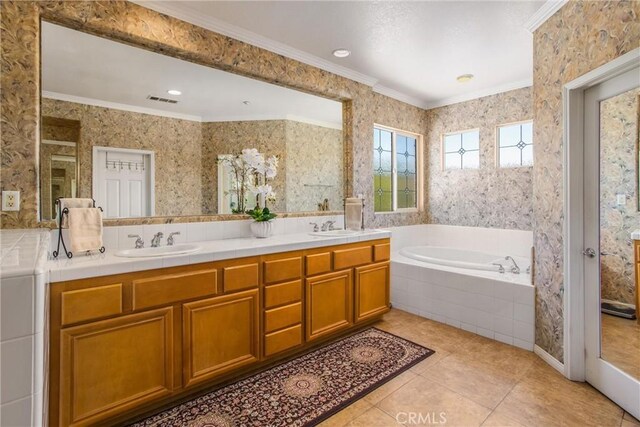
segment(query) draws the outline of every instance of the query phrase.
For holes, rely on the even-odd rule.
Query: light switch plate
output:
[[[616,203],[618,206],[622,206],[626,205],[626,195],[624,194],[617,194],[616,197]]]
[[[2,191],[2,211],[20,211],[20,191]]]

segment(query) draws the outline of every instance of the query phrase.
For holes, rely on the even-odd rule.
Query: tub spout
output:
[[[500,267],[498,269],[499,273],[503,274],[505,273],[505,269],[503,265],[499,263],[492,263],[492,265]]]
[[[510,261],[513,263],[513,267],[511,268],[511,272],[515,274],[520,274],[520,269],[516,262],[515,261],[511,256],[507,256],[506,255],[505,260]]]

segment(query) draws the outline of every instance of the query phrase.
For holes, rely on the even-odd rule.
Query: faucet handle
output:
[[[313,231],[313,232],[317,232],[319,231],[319,227],[317,223],[313,222],[310,222],[309,224],[314,226]]]
[[[502,274],[506,273],[505,272],[505,269],[503,265],[499,263],[492,263],[492,265],[500,267],[498,268],[498,272]]]
[[[144,241],[141,237],[141,236],[134,234],[129,234],[128,237],[130,238],[134,238],[138,239],[135,242],[135,248],[138,249],[143,248],[144,246]]]

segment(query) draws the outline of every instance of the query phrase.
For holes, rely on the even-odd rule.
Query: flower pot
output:
[[[251,223],[251,230],[253,235],[257,238],[266,238],[271,236],[273,232],[273,221],[255,221]]]

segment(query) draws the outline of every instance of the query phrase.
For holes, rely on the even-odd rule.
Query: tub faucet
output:
[[[168,237],[167,240],[167,245],[170,246],[174,245],[174,235],[179,235],[182,233],[178,232],[171,232]]]
[[[160,242],[162,238],[165,235],[161,232],[159,232],[155,234],[151,241],[151,247],[158,247],[160,246]]]
[[[515,261],[511,256],[507,256],[506,255],[505,260],[510,261],[513,263],[513,267],[511,268],[511,272],[514,274],[520,274],[520,269],[516,262]]]
[[[500,267],[498,268],[498,272],[501,274],[503,274],[505,273],[505,269],[503,265],[499,263],[492,263],[492,265]]]
[[[322,224],[321,231],[329,231],[334,230],[334,226],[332,225],[336,222],[334,221],[326,221],[326,222]]]

